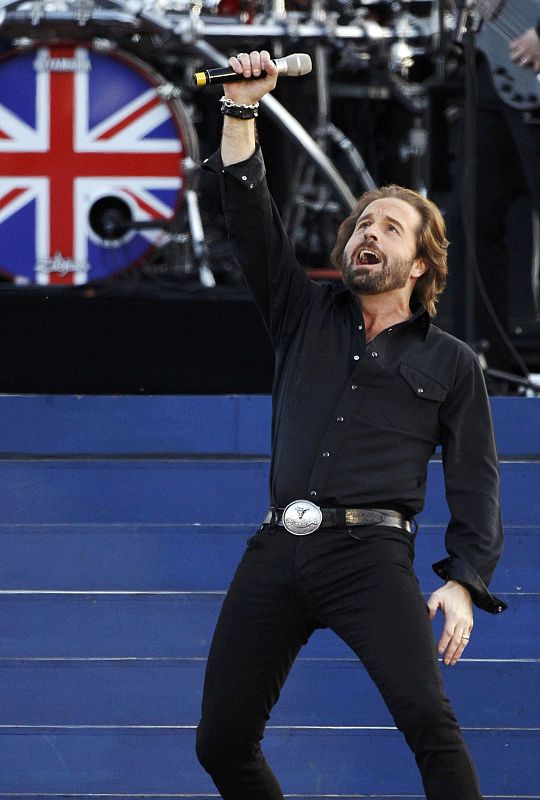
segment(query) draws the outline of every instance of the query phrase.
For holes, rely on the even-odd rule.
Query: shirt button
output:
[[[353,357],[355,361],[357,361],[361,358],[360,357],[359,355],[354,355],[354,357]]]
[[[389,328],[387,332],[388,334],[392,332],[393,329],[391,328]]]
[[[248,188],[252,189],[254,188],[254,184],[252,183],[250,183],[250,187]]]
[[[343,422],[344,420],[345,419],[341,416],[336,419],[337,422]]]
[[[330,455],[331,454],[327,451],[326,451],[322,453],[323,457],[324,458],[328,458]]]
[[[317,496],[317,492],[318,491],[314,490],[310,492],[310,496],[314,497]]]
[[[424,391],[422,387],[418,387],[417,391],[419,394],[423,394]]]
[[[358,386],[356,384],[352,384],[351,387],[352,390],[357,390]]]
[[[371,353],[372,357],[378,357],[378,353],[374,351],[374,352]]]
[[[363,329],[363,326],[362,325],[358,325],[358,329],[361,330]]]
[[[240,178],[244,181],[247,181],[247,176],[244,175]]]

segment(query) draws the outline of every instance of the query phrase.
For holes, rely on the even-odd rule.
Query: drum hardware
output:
[[[400,157],[403,162],[410,162],[412,166],[412,186],[421,193],[427,196],[427,190],[424,178],[424,160],[428,151],[428,132],[420,115],[414,118],[413,126],[409,130],[408,135],[408,139],[400,145],[399,152]]]
[[[312,160],[332,189],[337,198],[347,210],[352,209],[355,203],[354,196],[343,179],[330,160],[297,119],[280,103],[271,95],[265,95],[260,102],[261,106],[272,120],[303,152],[306,156]],[[226,66],[228,62],[225,56],[205,40],[193,42],[193,48],[199,55],[204,63],[210,63],[219,66]]]
[[[130,208],[121,198],[113,196],[108,196],[97,199],[91,207],[88,215],[90,227],[99,238],[106,242],[118,241],[124,237],[127,232],[131,229],[133,223],[133,219]]]
[[[390,46],[389,66],[390,72],[399,72],[402,78],[407,78],[414,63],[413,53],[409,45],[404,40]]]
[[[141,26],[136,16],[127,9],[127,4],[116,0],[107,0],[103,4],[96,0],[32,0],[0,0],[0,28],[8,38],[25,37],[31,33],[32,38],[51,41],[57,38],[89,39],[101,31],[120,39],[127,32],[136,30]]]
[[[194,189],[188,189],[185,196],[188,213],[188,217],[191,236],[191,241],[194,259],[200,282],[203,287],[211,288],[216,285],[215,279],[209,265],[208,248],[204,234],[198,202],[198,196]]]
[[[146,231],[159,230],[175,236],[178,221],[165,219],[153,220],[135,220],[127,203],[119,197],[113,196],[106,196],[98,199],[91,207],[89,211],[89,223],[96,236],[105,242],[114,243],[121,243],[128,232],[133,231]],[[189,235],[185,234],[186,240],[189,239]]]
[[[276,19],[287,19],[287,13],[286,4],[285,0],[272,0],[271,5],[271,18]]]
[[[172,83],[168,83],[158,88],[158,93],[164,100],[169,101],[175,99],[181,99],[182,95],[181,90],[177,86]]]
[[[141,35],[148,33],[165,36],[157,42],[157,51],[164,42],[172,55],[180,49],[182,55],[194,53],[208,61],[212,51],[219,54],[221,60],[212,62],[220,65],[227,62],[225,58],[207,43],[213,38],[227,41],[229,46],[239,39],[264,40],[272,39],[276,47],[296,37],[311,43],[321,51],[318,84],[318,118],[313,137],[271,96],[263,99],[264,110],[300,148],[305,164],[313,163],[312,174],[304,181],[305,196],[298,195],[298,205],[318,213],[324,206],[331,215],[339,204],[349,209],[355,201],[351,191],[328,157],[327,151],[333,146],[338,148],[363,186],[369,185],[370,177],[358,151],[344,133],[331,124],[328,103],[328,60],[330,51],[339,43],[345,47],[358,45],[367,59],[371,52],[382,52],[392,68],[404,76],[408,68],[408,60],[416,56],[415,43],[427,34],[421,26],[414,26],[414,17],[408,25],[383,26],[357,16],[350,25],[337,25],[337,16],[315,9],[305,22],[305,16],[285,11],[283,0],[273,0],[270,16],[259,25],[256,16],[250,25],[241,25],[235,18],[220,17],[218,6],[213,0],[206,0],[196,5],[184,0],[109,0],[102,2],[98,0],[71,0],[71,2],[0,2],[0,13],[8,11],[9,24],[29,22],[29,9],[33,8],[39,20],[35,27],[35,39],[48,37],[53,28],[55,32],[73,28],[84,28],[87,37],[99,40],[104,24],[111,25],[111,39],[121,41],[126,33],[133,38],[134,52],[145,44],[152,45],[148,38],[141,43]],[[171,83],[160,86],[157,91],[164,100],[181,100],[180,89]],[[317,172],[321,173],[327,186],[317,180]],[[316,187],[313,196],[309,194],[309,185]],[[165,50],[155,53],[157,62]],[[407,2],[399,3],[399,9],[408,7]],[[185,189],[186,210],[189,189]],[[399,14],[393,2],[392,13]],[[408,43],[412,52],[405,53]],[[367,0],[362,5],[374,5]],[[410,150],[415,150],[411,139]],[[398,82],[393,88],[398,92]]]
[[[298,249],[299,243],[309,241],[309,251],[315,250],[324,256],[330,251],[335,235],[336,217],[339,207],[332,201],[328,185],[321,182],[312,163],[301,157],[298,162],[297,167],[290,191],[291,199],[284,211],[283,218],[285,228],[294,247]],[[362,186],[367,190],[376,187],[359,152],[346,135],[330,122],[330,102],[328,68],[328,45],[319,41],[314,47],[314,72],[316,80],[316,100],[317,120],[313,139],[327,156],[332,143],[338,146],[344,154],[353,174],[358,177]],[[313,20],[323,26],[327,19],[326,0],[314,0],[312,7]],[[321,222],[321,215],[326,216],[326,223]]]
[[[456,12],[456,8],[451,16],[447,9],[445,0],[434,0],[434,4],[432,14],[432,18],[435,23],[435,32],[432,39],[433,44],[435,67],[435,78],[440,82],[444,81],[447,73],[447,66],[448,48],[450,33],[453,29]]]
[[[388,76],[388,85],[391,91],[391,95],[401,102],[411,114],[421,114],[427,110],[429,101],[426,89],[423,85],[419,84],[410,83],[404,79],[399,75],[390,73]]]
[[[143,231],[160,230],[165,233],[164,247],[167,243],[190,245],[194,268],[186,260],[181,267],[182,275],[188,275],[195,271],[202,287],[212,288],[217,284],[209,264],[209,256],[199,208],[198,196],[194,188],[187,188],[184,195],[190,234],[178,232],[178,219],[168,220],[134,220],[130,209],[126,203],[117,197],[107,197],[99,199],[90,210],[89,217],[90,224],[95,233],[105,242],[118,244],[122,242],[127,234],[132,231]],[[187,168],[196,168],[194,163]],[[176,264],[176,271],[179,271],[179,264]]]
[[[84,25],[88,22],[91,17],[94,7],[94,0],[80,0],[77,4],[76,10],[77,14],[77,24]]]

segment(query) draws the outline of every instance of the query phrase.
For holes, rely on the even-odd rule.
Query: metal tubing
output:
[[[306,154],[318,167],[347,211],[352,210],[355,204],[355,198],[345,182],[330,160],[294,116],[271,95],[267,95],[261,99],[261,105],[275,123],[303,149]],[[228,62],[225,56],[206,41],[194,42],[193,47],[205,58],[217,66],[226,66]]]

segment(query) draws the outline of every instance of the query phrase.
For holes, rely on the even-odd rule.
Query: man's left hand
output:
[[[473,625],[473,610],[471,596],[468,590],[461,584],[455,581],[449,581],[432,594],[427,602],[430,619],[434,619],[438,609],[441,609],[445,617],[444,628],[438,644],[438,651],[443,657],[443,663],[453,666],[457,663],[469,641]]]
[[[510,59],[524,68],[531,68],[536,72],[540,72],[540,37],[534,28],[530,28],[520,36],[510,42]]]

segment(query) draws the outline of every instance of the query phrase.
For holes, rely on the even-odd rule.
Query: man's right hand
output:
[[[237,103],[251,105],[256,103],[266,94],[275,88],[278,75],[278,69],[272,61],[269,52],[264,50],[248,53],[240,53],[235,57],[229,58],[229,64],[237,73],[242,74],[247,78],[260,76],[262,71],[266,72],[268,77],[256,80],[248,80],[234,83],[224,84],[225,96]]]

